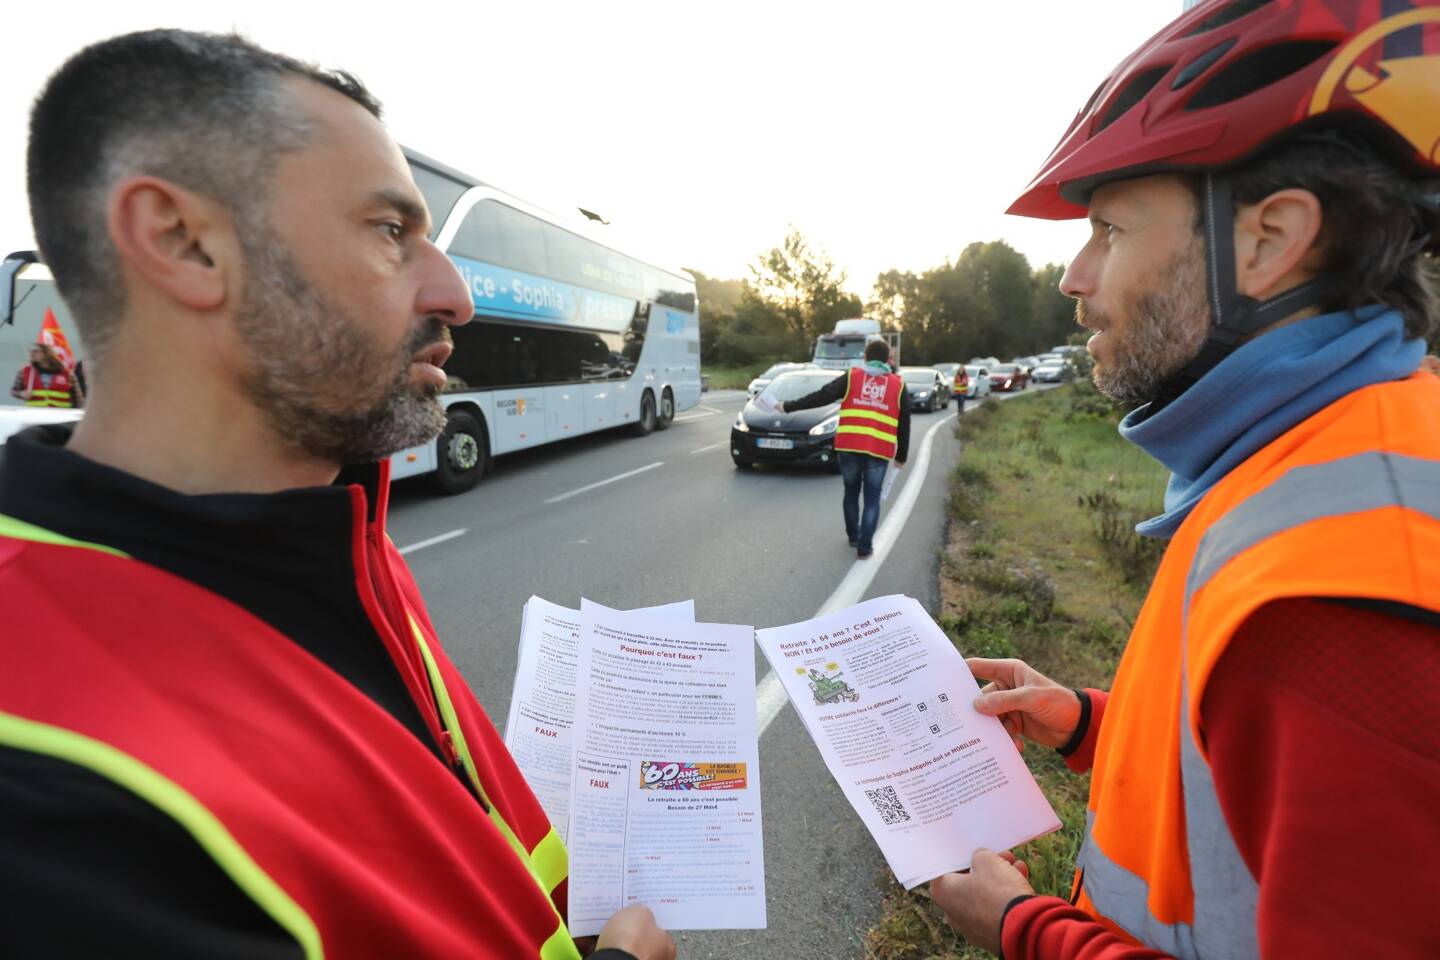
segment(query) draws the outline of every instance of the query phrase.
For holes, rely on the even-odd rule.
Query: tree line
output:
[[[1039,352],[1066,341],[1074,331],[1074,301],[1057,291],[1064,265],[1050,264],[1033,269],[1025,256],[1001,240],[970,243],[956,259],[920,273],[891,270],[877,276],[869,303],[843,289],[847,276],[824,251],[814,248],[793,227],[780,245],[756,257],[745,280],[717,280],[695,270],[701,314],[700,328],[702,364],[709,366],[741,366],[773,361],[810,359],[816,336],[832,329],[836,320],[864,316],[880,320],[883,329],[902,331],[902,360],[908,364],[960,362],[977,355],[1007,357]]]

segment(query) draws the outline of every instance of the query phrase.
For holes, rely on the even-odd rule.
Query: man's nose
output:
[[[1096,269],[1094,259],[1090,255],[1088,243],[1070,262],[1060,280],[1058,288],[1062,294],[1075,299],[1082,299],[1094,295]]]
[[[448,324],[458,326],[466,323],[473,317],[474,307],[470,292],[461,274],[452,261],[432,243],[425,239],[422,260],[424,274],[420,290],[420,301],[417,305],[417,312],[426,315],[438,315]]]

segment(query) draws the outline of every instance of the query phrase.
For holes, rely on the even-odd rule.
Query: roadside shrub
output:
[[[1078,505],[1090,515],[1093,531],[1107,559],[1116,565],[1127,584],[1135,585],[1149,582],[1165,549],[1165,541],[1140,536],[1135,530],[1135,524],[1154,514],[1150,511],[1126,511],[1112,493],[1103,490],[1080,495]]]
[[[969,523],[979,517],[981,501],[993,490],[994,485],[989,476],[982,468],[962,461],[951,473],[950,494],[947,504],[947,514],[954,522]]]
[[[993,561],[978,561],[969,566],[963,576],[965,582],[1001,601],[1008,600],[1018,601],[1019,607],[1012,603],[1004,606],[1009,622],[1039,623],[1050,619],[1054,609],[1055,597],[1054,588],[1042,573],[1013,570]]]

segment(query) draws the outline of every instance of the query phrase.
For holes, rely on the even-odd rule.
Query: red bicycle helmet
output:
[[[1028,188],[1008,209],[1010,214],[1053,219],[1084,218],[1089,193],[1103,182],[1152,172],[1218,170],[1242,160],[1284,135],[1324,126],[1348,129],[1422,178],[1440,173],[1440,3],[1435,0],[1210,0],[1183,14],[1123,61],[1083,107]]]

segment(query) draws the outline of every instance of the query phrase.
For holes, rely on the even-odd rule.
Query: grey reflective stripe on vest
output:
[[[1079,858],[1085,891],[1101,913],[1146,944],[1184,958],[1242,958],[1259,956],[1256,917],[1259,887],[1239,853],[1220,806],[1210,769],[1190,733],[1188,687],[1182,682],[1179,744],[1193,900],[1193,925],[1161,923],[1148,912],[1148,886],[1143,879],[1108,859],[1092,839],[1093,813],[1087,821],[1087,835]],[[1210,527],[1200,541],[1188,575],[1183,609],[1186,625],[1193,596],[1227,563],[1270,537],[1319,519],[1396,506],[1410,509],[1440,521],[1440,461],[1372,451],[1326,463],[1292,469],[1272,485],[1241,502]],[[1182,654],[1188,659],[1188,643],[1182,626]]]
[[[1083,889],[1100,913],[1141,942],[1183,960],[1196,960],[1200,957],[1190,924],[1164,924],[1151,914],[1148,907],[1148,885],[1144,879],[1116,863],[1103,853],[1092,837],[1095,816],[1093,811],[1087,811],[1086,834],[1077,862],[1083,873]]]
[[[1404,507],[1440,519],[1440,462],[1393,454],[1371,452],[1321,464],[1294,468],[1270,486],[1241,502],[1205,532],[1192,563],[1184,602],[1187,613],[1194,593],[1209,581],[1224,564],[1267,538],[1316,519],[1395,506]]]

